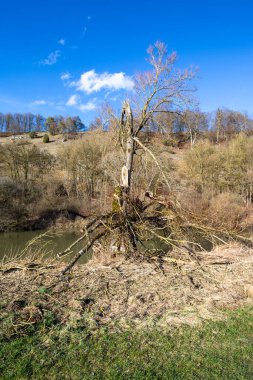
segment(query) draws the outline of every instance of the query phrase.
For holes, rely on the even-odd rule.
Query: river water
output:
[[[16,232],[0,233],[0,261],[5,257],[14,257],[18,255],[26,248],[28,249],[24,252],[30,251],[34,253],[35,257],[44,256],[45,252],[47,252],[47,256],[54,258],[58,253],[63,251],[71,244],[81,236],[73,232],[56,233],[49,233],[39,230],[41,231],[28,231]],[[86,241],[82,241],[73,248],[71,253],[66,256],[65,260],[69,260],[74,255],[82,248]],[[90,251],[88,254],[80,259],[80,262],[87,262],[91,255]],[[32,245],[29,244],[33,241]]]
[[[40,258],[44,257],[55,258],[57,254],[63,251],[80,237],[82,235],[72,232],[54,233],[50,233],[46,231],[38,230],[40,231],[24,231],[16,232],[0,233],[0,260],[6,257],[14,257],[19,255],[24,249],[23,258],[27,255],[29,251],[36,257]],[[157,249],[166,251],[168,250],[168,246],[158,239],[154,237],[148,241],[143,242],[141,246],[139,243],[138,249],[142,250],[146,248],[153,250]],[[65,261],[69,261],[74,255],[82,249],[85,244],[85,239],[76,245],[67,256],[63,257]],[[92,256],[92,249],[80,258],[79,263],[86,263]]]
[[[38,231],[26,231],[16,232],[0,233],[0,261],[6,257],[14,257],[19,255],[24,250],[22,258],[29,254],[29,250],[35,258],[45,258],[43,257],[56,258],[56,254],[63,251],[80,237],[81,235],[74,232],[53,233],[40,230]],[[141,246],[139,243],[138,249],[142,251],[148,248],[150,250],[159,250],[163,252],[167,252],[169,248],[164,242],[157,238],[151,237],[148,241],[144,241]],[[85,240],[84,240],[75,245],[67,256],[63,257],[65,261],[68,261],[85,246]],[[92,250],[91,250],[80,258],[79,263],[85,263],[92,257]],[[207,250],[212,250],[212,245],[207,241],[200,241],[203,247]],[[160,234],[165,236],[166,232],[161,229]]]

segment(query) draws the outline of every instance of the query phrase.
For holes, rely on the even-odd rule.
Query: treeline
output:
[[[43,132],[47,131],[53,135],[60,133],[76,132],[85,130],[86,128],[82,122],[79,116],[71,117],[55,116],[51,116],[46,118],[39,114],[25,113],[14,113],[16,114],[8,113],[4,114],[0,112],[0,133],[15,134],[29,133],[33,131],[39,132]]]
[[[239,133],[243,132],[249,135],[253,134],[253,119],[249,117],[246,113],[224,109],[219,109],[213,113],[206,113],[199,111],[185,110],[184,112],[176,113],[167,112],[159,113],[148,127],[150,131],[158,132],[168,135],[172,137],[179,134],[183,135],[185,139],[190,140],[193,145],[199,136],[204,136],[208,138],[213,142],[221,142],[229,139]],[[33,131],[40,132],[48,131],[51,135],[83,131],[88,129],[83,123],[79,116],[72,117],[54,116],[50,116],[46,118],[39,114],[25,113],[5,113],[7,114],[0,113],[0,133],[15,134],[29,133]],[[98,116],[89,126],[89,130],[104,129],[108,129]]]
[[[198,111],[186,110],[184,112],[178,113],[165,112],[158,115],[153,121],[151,128],[151,130],[160,132],[172,138],[178,135],[194,144],[199,137],[203,137],[207,138],[212,142],[220,142],[229,140],[236,135],[243,132],[247,135],[253,135],[253,119],[249,117],[246,113],[243,113],[226,109],[219,109],[215,112],[211,113],[206,113]]]

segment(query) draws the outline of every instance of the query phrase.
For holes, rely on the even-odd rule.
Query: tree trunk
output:
[[[122,234],[127,236],[127,242],[125,247],[126,251],[135,252],[137,249],[135,232],[132,226],[131,219],[129,213],[131,185],[132,183],[133,158],[135,146],[133,126],[133,116],[129,101],[124,101],[121,118],[121,129],[125,137],[124,141],[125,145],[125,164],[122,168],[121,176],[122,190],[122,213],[124,222],[122,226]]]
[[[124,131],[126,136],[125,147],[125,165],[122,167],[121,178],[123,193],[123,203],[122,207],[123,213],[126,217],[127,213],[129,200],[129,196],[131,188],[132,173],[133,165],[134,146],[133,123],[133,116],[129,101],[125,101],[123,105],[122,113],[121,118],[121,125],[122,131]]]

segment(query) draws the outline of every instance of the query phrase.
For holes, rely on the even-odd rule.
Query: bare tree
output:
[[[154,153],[146,146],[142,139],[141,132],[152,127],[157,116],[163,113],[181,115],[184,109],[189,109],[193,102],[192,93],[195,89],[191,82],[196,74],[191,70],[180,71],[176,69],[176,53],[167,54],[166,46],[160,42],[156,42],[154,46],[148,48],[148,61],[153,69],[145,73],[137,75],[135,79],[135,89],[133,99],[124,100],[121,115],[118,119],[108,107],[108,111],[111,117],[111,125],[118,125],[120,133],[120,141],[124,154],[124,164],[121,171],[121,186],[116,187],[114,197],[118,202],[119,207],[115,207],[112,212],[94,219],[87,225],[85,234],[58,256],[66,255],[80,240],[86,239],[86,245],[67,266],[62,272],[62,275],[69,271],[81,256],[98,240],[109,235],[116,242],[118,251],[123,247],[127,257],[139,255],[137,243],[143,244],[146,235],[153,236],[164,242],[167,246],[185,249],[193,258],[195,253],[193,248],[186,246],[192,238],[193,231],[196,231],[196,236],[203,236],[211,241],[216,231],[202,225],[191,215],[191,221],[175,199],[160,200],[150,196],[152,202],[138,202],[132,197],[133,171],[135,163],[135,154],[138,148],[142,149],[150,155],[154,161],[169,187],[169,183]],[[162,236],[156,231],[160,228],[167,232],[166,237]],[[191,241],[192,246],[201,249],[201,243]],[[153,257],[154,252],[145,248],[145,253]],[[153,206],[151,214],[145,211],[152,205]],[[176,259],[166,257],[166,259],[177,263]],[[187,236],[186,225],[191,231]],[[170,211],[173,216],[169,217]],[[199,120],[197,115],[197,124]]]
[[[181,119],[181,121],[188,136],[190,140],[191,146],[192,148],[195,143],[197,139],[197,138],[200,134],[208,129],[207,124],[208,126],[208,123],[206,115],[197,110],[193,111],[188,109],[183,112]]]
[[[127,198],[131,191],[133,164],[136,146],[143,147],[139,139],[140,132],[146,129],[151,128],[159,114],[180,114],[185,107],[190,107],[193,103],[192,93],[195,89],[191,82],[195,77],[195,73],[191,68],[183,71],[179,70],[175,67],[177,56],[175,52],[168,55],[166,45],[159,41],[152,45],[148,49],[148,61],[151,66],[151,70],[144,73],[138,74],[135,78],[135,93],[132,101],[126,100],[123,104],[122,113],[120,121],[121,139],[123,148],[125,152],[125,164],[122,169],[123,205],[124,214],[126,210]],[[131,109],[131,102],[133,106]]]
[[[143,149],[151,155],[160,170],[161,169],[155,156],[143,143],[140,138],[140,133],[151,128],[158,114],[180,114],[186,106],[188,109],[192,103],[192,93],[195,89],[191,82],[195,76],[194,70],[187,70],[181,71],[176,68],[176,63],[177,57],[176,53],[168,54],[165,44],[161,42],[157,42],[148,48],[148,61],[151,66],[151,70],[142,74],[136,75],[135,80],[134,95],[131,100],[127,99],[123,103],[121,115],[118,119],[109,107],[108,111],[111,117],[111,124],[114,125],[116,120],[119,127],[120,135],[120,142],[124,152],[125,158],[121,173],[121,192],[117,186],[117,196],[119,203],[119,212],[102,217],[102,222],[96,220],[87,227],[86,236],[92,231],[93,235],[97,231],[92,243],[109,232],[119,230],[121,238],[120,246],[122,240],[126,252],[137,252],[138,232],[138,224],[142,225],[145,218],[144,214],[141,218],[139,212],[132,208],[133,202],[131,198],[132,183],[132,177],[134,165],[134,157],[137,147]],[[63,272],[70,270],[77,260],[86,250],[89,245],[89,239],[85,249],[80,251],[80,255],[71,262]],[[68,252],[68,248],[58,256]],[[106,222],[109,224],[109,228],[104,227]],[[167,184],[169,182],[164,178]],[[104,229],[101,233],[101,228]]]

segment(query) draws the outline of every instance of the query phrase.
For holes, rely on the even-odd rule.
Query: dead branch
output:
[[[83,249],[81,249],[78,253],[73,259],[61,272],[62,276],[63,275],[70,271],[72,268],[76,263],[83,255],[83,254],[87,253],[90,248],[92,247],[95,242],[105,236],[107,231],[105,230],[103,230],[103,231],[99,233],[91,240],[89,242]]]
[[[59,258],[71,252],[71,249],[75,246],[80,242],[86,238],[87,238],[87,234],[91,234],[92,233],[97,229],[102,226],[105,226],[105,222],[103,222],[104,218],[106,221],[112,216],[112,212],[108,214],[101,217],[97,217],[90,222],[86,227],[85,225],[85,233],[63,251],[57,254],[57,258]]]
[[[152,157],[154,161],[162,175],[165,181],[165,182],[169,189],[171,189],[171,187],[166,176],[165,175],[156,158],[152,151],[150,150],[143,144],[141,142],[137,137],[132,138]]]

